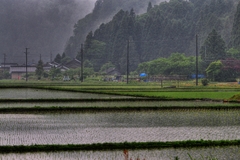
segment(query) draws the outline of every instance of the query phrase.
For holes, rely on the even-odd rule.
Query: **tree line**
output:
[[[213,80],[226,80],[226,75],[230,79],[238,76],[237,72],[233,72],[233,70],[237,71],[238,65],[230,66],[230,62],[236,63],[240,57],[240,37],[239,25],[240,23],[240,3],[236,0],[191,0],[187,1],[181,0],[171,0],[168,2],[163,2],[158,5],[152,5],[151,1],[146,6],[146,13],[136,15],[134,8],[126,11],[121,10],[113,16],[112,20],[107,23],[103,23],[94,31],[90,31],[87,35],[84,41],[84,59],[89,61],[92,65],[94,71],[99,71],[104,64],[111,62],[122,74],[126,74],[127,50],[128,49],[130,57],[129,59],[130,71],[144,71],[150,74],[166,74],[170,75],[175,74],[191,74],[195,73],[194,67],[195,63],[194,59],[196,47],[195,38],[197,33],[199,37],[200,55],[200,73],[213,76]],[[99,16],[104,12],[102,9],[106,2],[110,4],[111,0],[107,1],[98,1],[92,13],[97,12]],[[79,46],[79,40],[76,44],[72,41],[71,45],[67,45],[65,52],[68,56],[70,50],[74,49],[74,45]],[[78,26],[75,26],[75,35],[71,38],[77,40],[77,32],[79,32],[83,22],[79,21]],[[80,54],[76,54],[76,58],[80,59]],[[228,75],[222,73],[228,71]]]

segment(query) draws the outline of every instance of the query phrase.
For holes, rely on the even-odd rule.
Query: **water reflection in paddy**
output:
[[[103,94],[99,94],[83,93],[79,92],[61,91],[52,90],[38,89],[22,88],[18,88],[16,89],[0,89],[0,99],[52,99],[71,98],[85,99],[96,98],[111,98],[126,97],[124,96],[119,96]]]
[[[179,110],[177,111],[160,111],[138,112],[120,112],[69,114],[0,114],[0,121],[1,130],[0,135],[0,145],[19,145],[42,144],[82,144],[93,143],[116,142],[128,142],[167,141],[196,140],[204,139],[209,140],[227,140],[240,139],[240,119],[239,121],[240,111],[218,111],[200,110],[196,111],[190,110]]]
[[[38,106],[43,107],[49,107],[53,106],[58,107],[123,107],[127,106],[136,107],[169,107],[173,106],[184,107],[191,107],[196,106],[194,107],[201,106],[235,106],[238,104],[228,103],[230,104],[219,102],[215,102],[201,101],[203,102],[197,101],[199,102],[193,101],[144,101],[121,101],[115,102],[111,101],[107,102],[102,101],[92,102],[94,101],[90,101],[88,102],[30,102],[32,103],[26,102],[17,103],[15,102],[10,102],[0,103],[0,108],[20,107],[34,107]]]
[[[0,108],[23,107],[34,107],[38,106],[43,107],[53,107],[51,106],[58,107],[122,107],[126,106],[137,107],[147,107],[176,106],[180,107],[195,106],[195,107],[200,106],[215,106],[213,105],[222,106],[236,106],[236,104],[231,104],[219,102],[203,101],[151,101],[153,102],[140,101],[136,102],[132,101],[110,102],[104,102],[102,101],[94,102],[88,101],[90,102],[34,102],[28,103],[30,102],[24,102],[18,103],[14,102],[0,103]],[[96,94],[76,92],[61,91],[51,90],[37,89],[21,88],[16,89],[0,89],[0,99],[99,99],[104,98],[102,99],[111,98],[134,98],[136,97],[126,96],[111,95],[103,94]]]

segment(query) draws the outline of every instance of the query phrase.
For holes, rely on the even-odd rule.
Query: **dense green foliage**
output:
[[[189,75],[194,73],[195,69],[195,57],[191,56],[187,57],[183,54],[178,53],[174,53],[168,58],[159,58],[152,61],[141,63],[139,65],[137,69],[140,72],[145,72],[149,74],[150,75]]]
[[[150,61],[155,59],[168,57],[173,53],[185,53],[187,57],[195,55],[195,35],[198,34],[201,48],[201,53],[205,55],[205,47],[210,54],[217,60],[222,59],[226,54],[226,46],[231,40],[231,31],[233,36],[232,27],[234,31],[237,26],[237,15],[235,11],[237,0],[192,0],[188,1],[178,0],[171,0],[168,2],[163,2],[158,5],[153,6],[151,2],[145,4],[141,1],[137,3],[144,4],[147,12],[137,16],[135,12],[139,7],[132,5],[132,9],[122,10],[115,14],[111,21],[107,23],[103,23],[94,31],[90,32],[93,28],[86,29],[90,20],[93,27],[94,18],[104,15],[109,15],[117,3],[113,0],[106,0],[104,1],[97,1],[93,13],[78,21],[74,30],[74,36],[71,37],[65,51],[69,55],[76,55],[78,46],[85,41],[85,58],[89,60],[93,63],[95,71],[99,70],[102,65],[110,61],[118,69],[122,72],[122,74],[126,73],[127,42],[129,39],[130,71],[134,71],[137,67],[139,63]],[[88,36],[83,40],[83,35],[89,32]],[[211,48],[216,45],[221,47]],[[111,9],[105,9],[106,5]],[[235,13],[235,20],[232,19]],[[172,71],[166,74],[173,74]],[[205,71],[207,64],[203,70],[201,71]],[[135,1],[131,1],[133,5]]]
[[[211,62],[205,70],[209,80],[213,81],[232,82],[236,82],[236,78],[240,75],[240,60],[232,58],[228,58],[223,60],[218,60]]]
[[[205,78],[201,80],[203,86],[207,86],[209,82],[208,79]]]
[[[54,68],[51,68],[50,72],[49,70],[49,75],[53,81],[55,78],[62,76],[61,75],[61,70],[58,68],[52,67]]]
[[[215,81],[213,80],[218,80],[223,76],[219,75],[221,74],[221,70],[223,66],[224,65],[220,62],[222,61],[215,61],[211,63],[206,70],[206,74],[207,72],[209,79]]]

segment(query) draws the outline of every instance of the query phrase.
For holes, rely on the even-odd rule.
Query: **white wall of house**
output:
[[[24,66],[11,66],[9,72],[11,75],[11,79],[21,80],[23,75],[26,74],[26,67]],[[27,72],[30,73],[35,73],[36,69],[36,67],[32,66],[28,66],[27,68]]]

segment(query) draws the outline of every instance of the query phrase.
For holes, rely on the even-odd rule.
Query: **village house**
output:
[[[26,73],[26,66],[11,66],[9,72],[11,75],[11,79],[21,80]],[[27,72],[30,73],[35,73],[36,69],[36,66],[27,66]]]
[[[49,71],[50,69],[54,67],[57,68],[61,69],[61,71],[67,71],[65,70],[80,68],[81,66],[81,62],[75,58],[70,61],[66,63],[62,64],[60,64],[54,61],[53,62],[49,62],[44,65],[44,69],[45,71]]]
[[[1,69],[8,70],[9,71],[11,66],[18,66],[18,64],[16,63],[1,63]]]
[[[81,66],[81,61],[80,61],[75,58],[73,59],[72,60],[68,62],[63,64],[65,67],[71,69],[69,68],[74,69],[82,67]]]
[[[109,68],[104,71],[105,75],[104,81],[121,81],[123,77],[122,76],[120,72],[114,67],[110,67],[112,68]]]
[[[8,71],[9,71],[10,75],[11,75],[11,79],[21,80],[26,73],[26,66],[24,65],[20,66],[16,63],[5,63],[3,66],[3,63],[1,69],[4,70],[4,69]],[[66,71],[70,69],[75,69],[79,67],[81,67],[81,62],[76,59],[74,59],[64,64],[60,64],[53,61],[54,62],[48,62],[45,64],[43,66],[44,71],[50,71],[52,67],[59,68],[62,72]],[[32,66],[27,66],[27,72],[30,73],[35,73],[36,69],[36,65],[30,65]],[[4,66],[6,67],[3,67]]]
[[[58,68],[62,71],[65,71],[70,69],[66,67],[61,64],[59,64],[53,61],[54,62],[48,62],[45,64],[43,66],[44,71],[48,71],[47,72],[51,70],[51,68]]]

